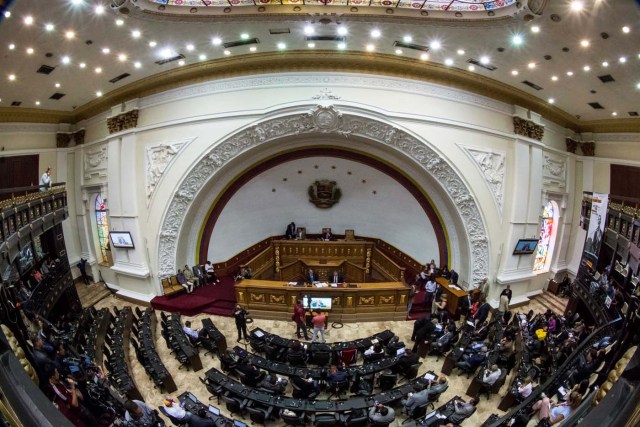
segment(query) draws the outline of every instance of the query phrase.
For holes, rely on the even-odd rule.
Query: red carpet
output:
[[[236,303],[234,285],[234,281],[232,277],[220,277],[220,283],[213,285],[208,285],[195,289],[193,293],[189,294],[183,294],[173,297],[159,296],[152,299],[151,304],[154,309],[172,312],[178,312],[182,315],[191,316],[201,313],[206,313],[227,316],[231,316],[232,310]]]
[[[414,320],[422,318],[428,313],[424,305],[424,302],[426,293],[425,291],[421,291],[415,294],[414,300],[411,311],[407,316],[407,320]]]

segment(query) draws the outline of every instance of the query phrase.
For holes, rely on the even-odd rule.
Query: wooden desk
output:
[[[349,322],[383,320],[406,320],[408,288],[399,282],[361,283],[355,283],[356,287],[348,287],[344,285],[340,287],[290,286],[282,281],[250,280],[244,280],[235,286],[236,296],[237,301],[251,312],[252,316],[257,316],[262,318],[282,320],[291,320],[291,315],[296,301],[306,295],[332,298],[332,308],[329,312],[332,321]]]
[[[448,280],[443,277],[437,277],[436,280],[439,285],[443,291],[443,295],[446,294],[447,296],[447,308],[449,312],[452,316],[455,316],[457,312],[459,300],[463,297],[467,295],[466,291],[462,289],[458,290],[451,287]]]

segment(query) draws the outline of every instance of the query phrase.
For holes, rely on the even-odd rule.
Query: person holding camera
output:
[[[126,426],[164,426],[164,422],[158,419],[158,415],[143,402],[138,400],[127,400],[124,405],[126,411],[124,415]]]
[[[384,405],[376,401],[374,406],[370,409],[369,414],[369,418],[371,422],[382,424],[389,424],[395,420],[395,412],[393,408]]]
[[[242,335],[244,335],[244,339],[248,341],[247,324],[247,317],[249,313],[243,308],[238,304],[237,304],[233,312],[238,333],[238,337],[237,341],[242,341]]]

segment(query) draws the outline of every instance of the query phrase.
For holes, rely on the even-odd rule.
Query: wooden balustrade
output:
[[[387,280],[392,281],[396,281],[403,282],[404,278],[404,268],[395,263],[376,247],[374,247],[372,254],[372,264],[374,269],[380,274],[384,276]]]
[[[260,279],[272,279],[274,276],[275,261],[274,254],[274,250],[273,246],[269,246],[257,255],[251,259],[245,264],[240,267],[249,267],[253,274],[253,278]]]

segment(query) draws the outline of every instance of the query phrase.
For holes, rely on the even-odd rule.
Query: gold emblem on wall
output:
[[[297,297],[295,295],[291,295],[291,304],[292,306],[296,304],[297,302]]]
[[[400,304],[403,305],[406,303],[406,298],[407,296],[403,294],[401,295],[400,296]]]
[[[324,209],[331,208],[334,204],[338,203],[342,195],[340,190],[337,186],[337,182],[324,179],[315,181],[308,189],[309,201],[319,208]]]
[[[242,291],[238,291],[238,303],[244,303],[244,292]]]
[[[374,305],[374,297],[372,296],[368,297],[360,296],[358,305]]]
[[[347,305],[348,307],[352,307],[353,305],[353,297],[349,296],[348,298],[347,296]]]
[[[394,296],[392,295],[390,296],[380,296],[380,304],[394,304]]]
[[[265,298],[264,294],[258,294],[250,293],[250,302],[260,302],[264,303],[265,302]]]
[[[269,303],[272,304],[285,304],[285,299],[284,295],[270,295],[269,298]]]
[[[341,298],[339,297],[334,297],[332,300],[332,305],[335,306],[340,306],[341,304]]]

